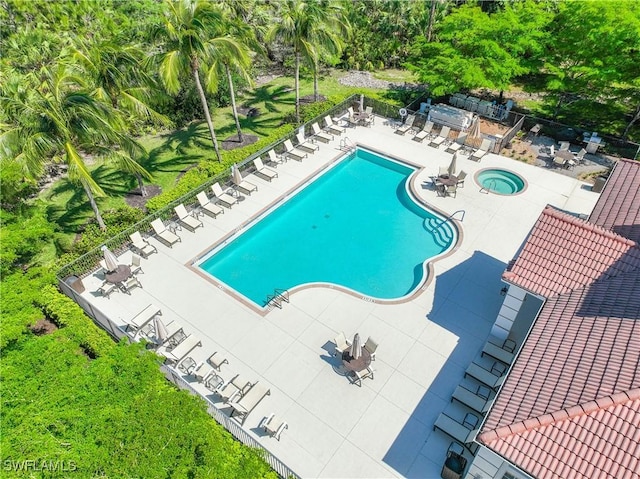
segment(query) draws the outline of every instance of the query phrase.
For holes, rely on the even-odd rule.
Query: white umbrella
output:
[[[232,167],[232,174],[233,180],[236,185],[242,183],[243,179],[238,167],[237,168],[237,164],[234,163]]]
[[[104,245],[100,248],[102,249],[106,267],[107,272],[111,272],[116,270],[118,266],[118,262],[116,256]]]
[[[455,175],[456,165],[457,156],[457,152],[456,151],[453,155],[451,162],[448,168],[448,172],[449,176],[453,176]]]
[[[153,324],[156,338],[160,344],[164,343],[168,338],[168,331],[166,327],[160,318],[156,315],[153,319]]]
[[[469,136],[468,136],[470,140],[480,140],[481,136],[480,125],[480,117],[476,115],[469,130]]]
[[[364,112],[364,96],[362,93],[360,96],[360,112]]]
[[[353,340],[351,348],[350,354],[352,358],[357,359],[361,356],[362,352],[362,346],[359,335],[360,334],[356,333]]]

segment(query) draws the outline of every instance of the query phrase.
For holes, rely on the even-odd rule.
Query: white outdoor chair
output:
[[[180,204],[173,208],[178,217],[179,223],[190,231],[194,232],[197,227],[203,227],[203,222],[199,220],[193,215],[188,213],[184,205]]]
[[[338,356],[342,356],[343,353],[351,347],[351,342],[346,339],[344,332],[340,332],[336,337],[334,341],[336,346],[335,347],[335,351],[334,355]]]
[[[376,351],[378,346],[378,344],[373,338],[369,337],[364,345],[364,349],[365,349],[370,353],[372,362],[374,360],[375,360]]]
[[[136,231],[130,234],[130,238],[132,242],[132,248],[145,258],[152,253],[157,253],[157,248],[154,246],[148,243],[148,241],[141,236],[140,232]]]
[[[284,421],[275,415],[275,413],[271,413],[268,417],[263,418],[259,426],[263,428],[269,435],[279,441],[281,433],[284,429],[288,429],[288,424]]]
[[[204,191],[202,191],[197,194],[197,198],[200,206],[200,210],[205,213],[215,218],[220,214],[224,214],[224,209],[216,204],[212,203]]]
[[[354,372],[354,376],[353,383],[359,385],[357,386],[362,387],[362,380],[366,378],[370,378],[373,379],[374,377],[374,371],[371,367],[367,367],[365,370],[361,371],[356,371]]]
[[[141,266],[141,258],[140,256],[136,254],[132,254],[131,265],[130,264],[131,272],[134,276],[135,275],[139,273],[144,273]]]

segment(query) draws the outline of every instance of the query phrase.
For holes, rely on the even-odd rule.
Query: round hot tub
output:
[[[526,181],[519,175],[511,171],[503,169],[485,169],[478,172],[475,177],[476,181],[481,187],[483,190],[502,195],[514,195],[523,191],[526,187]]]

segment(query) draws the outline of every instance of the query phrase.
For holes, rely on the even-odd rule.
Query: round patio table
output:
[[[451,175],[448,175],[444,176],[439,176],[437,180],[440,184],[447,186],[452,186],[457,184],[458,180],[457,176]]]
[[[343,351],[342,358],[343,364],[349,372],[357,372],[361,371],[365,369],[370,365],[372,360],[370,352],[363,348],[362,347],[362,352],[359,358],[355,359],[350,355],[350,350]]]
[[[115,284],[122,282],[131,276],[131,270],[130,266],[126,265],[119,264],[115,271],[105,273],[105,278],[108,283]]]

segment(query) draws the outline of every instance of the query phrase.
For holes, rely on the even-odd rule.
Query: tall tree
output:
[[[226,36],[215,37],[220,30],[224,20],[222,11],[207,0],[165,0],[166,12],[164,23],[153,31],[152,37],[161,44],[159,58],[159,72],[161,80],[169,93],[174,95],[179,92],[183,75],[192,75],[203,109],[217,159],[220,163],[222,160],[206,96],[200,77],[200,69],[209,70],[215,61],[223,57],[241,56],[244,52],[234,39]],[[207,75],[207,87],[212,78]]]
[[[106,229],[96,201],[96,196],[103,196],[104,192],[92,177],[82,154],[89,153],[117,161],[120,170],[150,176],[134,158],[143,154],[144,149],[124,133],[125,124],[119,112],[110,105],[97,99],[90,94],[84,79],[70,73],[68,66],[61,62],[55,69],[34,73],[20,80],[29,84],[28,91],[17,91],[12,81],[4,83],[0,92],[0,102],[12,126],[5,130],[0,137],[0,154],[20,162],[26,174],[37,177],[42,173],[43,167],[47,162],[62,162],[68,165],[69,180],[82,186],[101,229]]]

